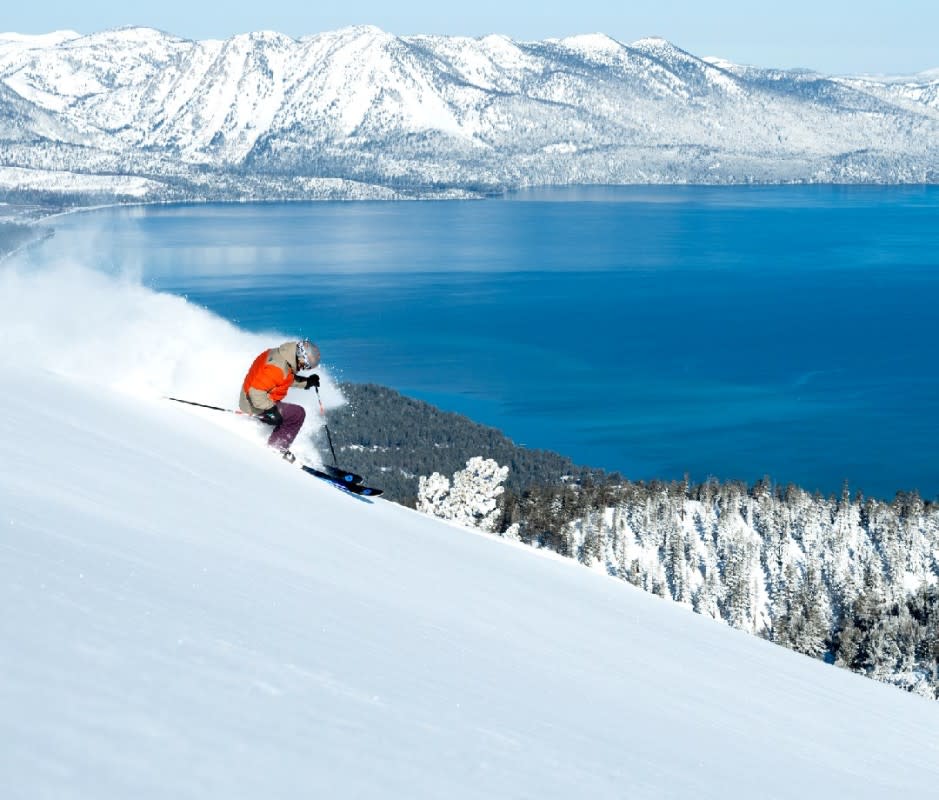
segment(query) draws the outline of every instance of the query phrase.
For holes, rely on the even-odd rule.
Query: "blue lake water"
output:
[[[897,489],[917,489],[930,499],[939,495],[939,372],[939,187],[642,187],[536,191],[479,202],[332,203],[171,206],[108,210],[57,220],[58,238],[91,226],[106,237],[113,264],[139,263],[147,285],[187,296],[252,331],[277,330],[314,338],[340,379],[384,384],[504,430],[514,441],[563,453],[584,464],[618,470],[630,478],[756,479],[763,477],[835,493],[844,481],[870,495],[890,498]]]

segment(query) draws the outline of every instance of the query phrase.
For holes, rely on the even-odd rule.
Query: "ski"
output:
[[[356,484],[361,485],[363,482],[363,477],[355,473],[338,468],[334,466],[324,466],[323,471],[328,473],[331,476],[340,480],[346,484]]]
[[[306,465],[302,465],[302,469],[306,472],[324,481],[333,485],[342,490],[359,496],[368,497],[376,497],[382,494],[384,490],[373,487],[366,486],[359,483],[348,483],[339,478],[328,473]]]

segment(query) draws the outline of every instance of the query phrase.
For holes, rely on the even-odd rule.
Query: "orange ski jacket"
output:
[[[297,368],[296,355],[296,341],[291,341],[261,353],[256,357],[244,379],[239,400],[239,408],[246,413],[257,415],[268,410],[285,397],[290,387],[303,383],[296,379]]]

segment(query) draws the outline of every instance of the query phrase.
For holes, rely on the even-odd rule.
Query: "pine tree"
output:
[[[493,532],[500,517],[499,498],[504,492],[502,484],[508,473],[508,467],[500,467],[495,460],[475,457],[466,462],[466,468],[454,474],[452,483],[445,477],[436,472],[428,478],[422,476],[419,482],[418,509],[435,516],[489,532]]]
[[[423,513],[445,519],[452,519],[449,502],[450,484],[449,479],[439,473],[435,472],[429,477],[421,476],[419,482],[417,505],[417,510]]]
[[[599,519],[595,519],[596,515],[587,509],[582,517],[581,528],[582,536],[577,559],[586,566],[591,566],[601,559],[600,534],[599,529],[600,523]]]
[[[847,614],[845,623],[835,650],[835,663],[859,672],[871,672],[876,668],[878,660],[882,657],[882,631],[878,630],[878,622],[882,615],[884,604],[882,594],[876,589],[869,586],[857,599]]]

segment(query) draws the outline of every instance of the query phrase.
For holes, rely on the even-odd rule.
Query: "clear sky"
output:
[[[750,0],[563,0],[399,0],[345,0],[315,3],[308,0],[238,1],[204,4],[186,0],[134,3],[127,0],[47,0],[41,3],[7,3],[0,19],[0,30],[24,33],[43,33],[66,28],[85,33],[126,25],[146,25],[192,39],[221,38],[253,30],[274,30],[296,37],[356,24],[374,24],[393,34],[426,33],[477,36],[498,32],[523,41],[600,31],[626,43],[645,36],[658,35],[699,56],[720,56],[736,62],[778,67],[806,67],[825,72],[911,73],[939,67],[939,0],[789,0],[779,3]]]

